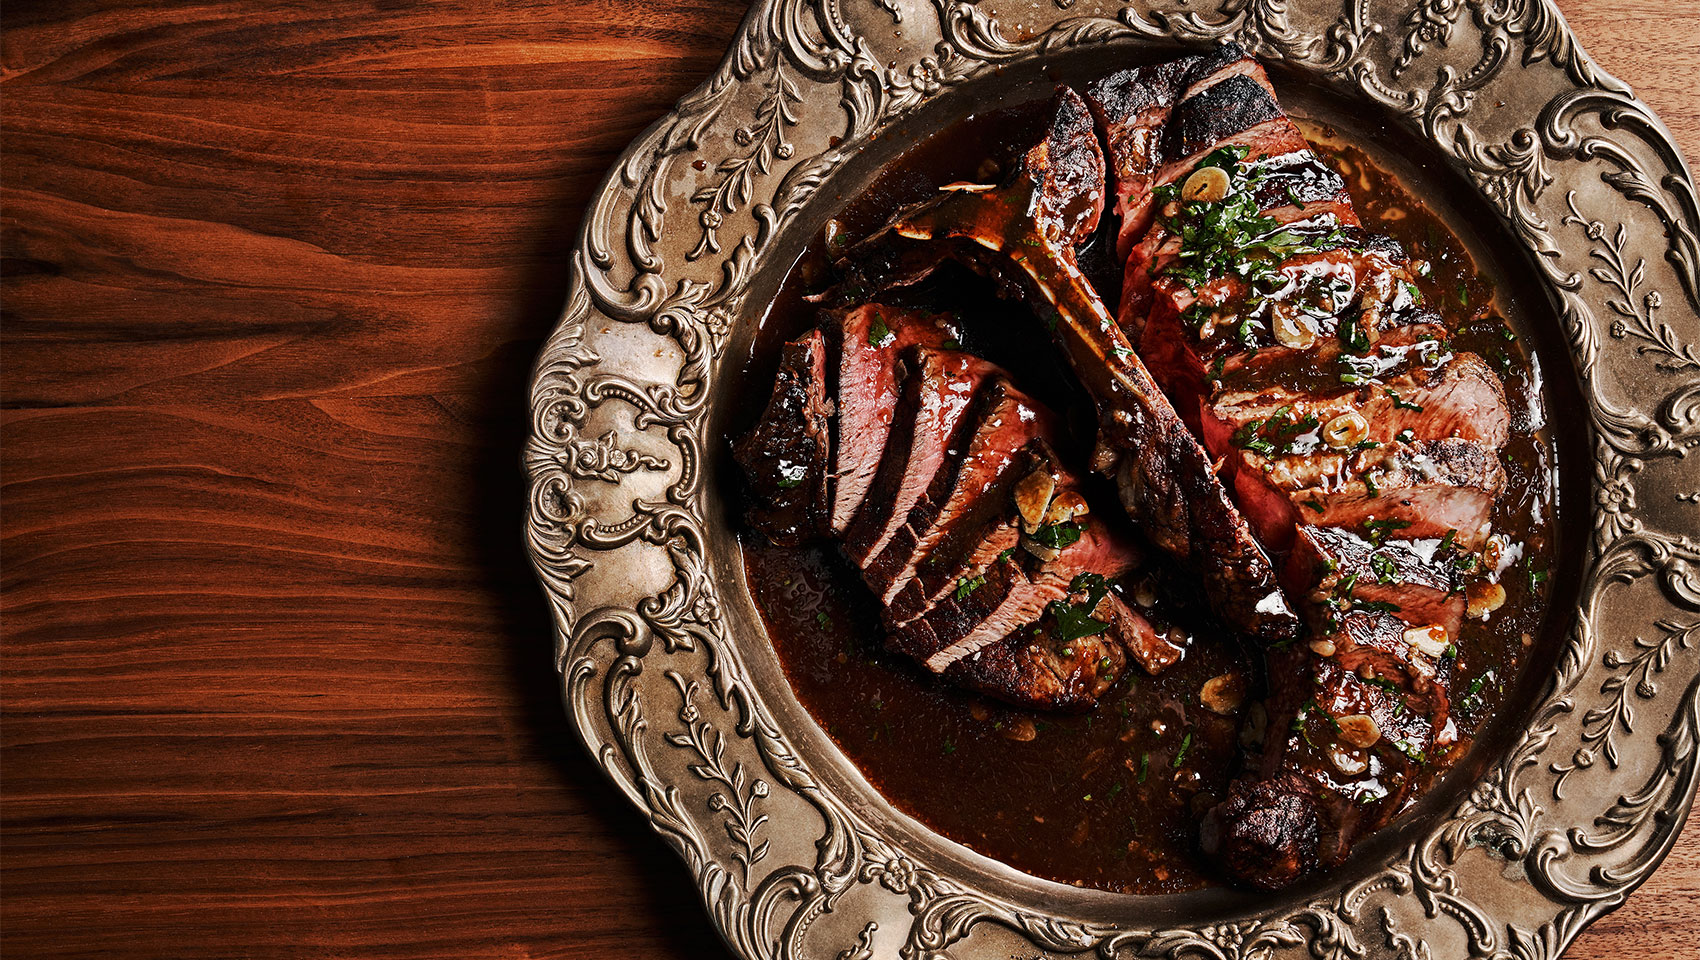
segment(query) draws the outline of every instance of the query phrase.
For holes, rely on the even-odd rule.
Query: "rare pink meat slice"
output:
[[[962,418],[947,450],[946,460],[887,544],[864,568],[864,578],[888,609],[903,590],[915,582],[922,564],[934,572],[931,599],[961,575],[962,551],[947,549],[934,561],[934,553],[959,526],[970,537],[1005,519],[1009,505],[1004,474],[1011,470],[1030,440],[1056,435],[1055,416],[1013,386],[1005,377],[992,377],[976,397],[970,414]],[[963,545],[964,536],[958,534],[950,545]]]
[[[733,455],[745,472],[753,502],[747,514],[751,525],[778,545],[796,544],[827,533],[831,401],[826,396],[826,349],[820,330],[814,330],[783,346],[773,392],[757,426],[734,444]]]
[[[948,457],[949,442],[983,382],[998,371],[995,366],[962,351],[916,347],[905,355],[903,389],[873,482],[845,533],[844,548],[851,560],[863,569],[885,548],[928,489]],[[849,427],[841,424],[841,435]]]
[[[835,324],[839,358],[836,386],[838,412],[830,529],[842,536],[873,482],[888,437],[900,394],[896,366],[903,352],[913,346],[941,348],[959,337],[948,317],[917,312],[881,304],[869,304],[838,312]]]
[[[1093,612],[1092,633],[1066,633],[1060,630],[1054,614],[959,659],[946,668],[943,675],[954,682],[1021,707],[1079,712],[1091,709],[1124,670],[1130,655],[1153,675],[1173,662],[1175,650],[1162,641],[1146,642],[1157,635],[1147,620],[1111,593],[1105,592]],[[1072,593],[1064,603],[1089,604],[1091,592],[1083,590]]]
[[[1496,453],[1467,440],[1448,439],[1384,444],[1366,450],[1317,452],[1268,458],[1246,449],[1236,451],[1235,488],[1241,507],[1265,540],[1283,550],[1292,545],[1298,523],[1362,530],[1378,538],[1430,539],[1450,536],[1463,550],[1478,550],[1490,532],[1492,509],[1506,482],[1505,471]]]
[[[1112,580],[1137,566],[1140,556],[1134,547],[1104,524],[1088,524],[1080,532],[1078,540],[1061,549],[1056,559],[1040,564],[1031,574],[1023,571],[1021,549],[999,557],[985,572],[960,581],[955,589],[923,616],[888,633],[888,645],[919,660],[929,669],[939,673],[951,664],[1036,622],[1053,602],[1064,600],[1077,587],[1076,577],[1090,573]]]
[[[1274,269],[1276,287],[1289,299],[1271,300],[1263,309],[1245,312],[1246,285],[1236,278],[1216,278],[1191,286],[1182,277],[1158,276],[1145,303],[1140,348],[1154,374],[1187,415],[1189,424],[1197,425],[1196,399],[1209,395],[1216,381],[1228,378],[1250,358],[1266,369],[1292,353],[1316,353],[1320,356],[1296,363],[1298,374],[1314,373],[1338,386],[1341,376],[1368,378],[1401,365],[1405,355],[1386,352],[1411,345],[1415,335],[1397,332],[1415,323],[1425,336],[1440,329],[1425,323],[1434,318],[1420,310],[1411,289],[1401,278],[1403,270],[1396,251],[1372,244],[1361,249],[1336,249],[1295,255]],[[1357,344],[1356,352],[1341,349],[1347,341]],[[1259,359],[1266,351],[1275,351],[1268,360]]]
[[[1466,439],[1493,450],[1501,448],[1509,438],[1510,416],[1502,384],[1479,356],[1471,353],[1452,354],[1433,367],[1418,367],[1371,383],[1334,385],[1332,389],[1303,391],[1279,384],[1259,388],[1221,389],[1208,402],[1201,428],[1206,447],[1219,456],[1232,447],[1232,438],[1280,434],[1277,439],[1299,454],[1318,448],[1322,428],[1342,417],[1361,416],[1368,439],[1388,444],[1396,439]]]
[[[1284,582],[1290,592],[1302,598],[1317,620],[1333,621],[1348,612],[1367,609],[1389,612],[1410,626],[1441,628],[1437,634],[1418,637],[1416,642],[1433,659],[1457,637],[1465,609],[1465,597],[1455,564],[1460,558],[1450,538],[1373,540],[1347,529],[1301,525],[1284,569]]]

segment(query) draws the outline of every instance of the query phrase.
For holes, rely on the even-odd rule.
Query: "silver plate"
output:
[[[565,699],[579,733],[604,771],[683,859],[724,939],[744,958],[1003,957],[1094,951],[1101,957],[1552,958],[1652,873],[1680,831],[1694,794],[1700,721],[1700,475],[1684,457],[1700,440],[1700,219],[1693,180],[1661,122],[1585,54],[1550,1],[1534,0],[1226,0],[1215,10],[1173,1],[1122,6],[1064,0],[761,0],[752,10],[718,71],[627,150],[590,206],[572,262],[571,299],[534,370],[528,543],[553,611]],[[1056,75],[1083,75],[1231,36],[1272,64],[1291,110],[1333,125],[1422,190],[1500,276],[1533,292],[1510,300],[1513,320],[1543,351],[1561,466],[1562,554],[1546,630],[1529,657],[1522,686],[1467,758],[1413,813],[1360,848],[1345,866],[1274,897],[1220,889],[1146,898],[1084,890],[1031,877],[939,836],[885,802],[796,702],[749,597],[722,490],[723,421],[755,328],[790,264],[827,217],[901,150],[986,103],[1042,92]]]

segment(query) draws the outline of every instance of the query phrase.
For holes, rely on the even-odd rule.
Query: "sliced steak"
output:
[[[1115,579],[1139,564],[1138,550],[1105,524],[1080,521],[1078,511],[1085,509],[1076,479],[1060,466],[1042,442],[1027,448],[1021,477],[1011,489],[1015,520],[1030,534],[1014,548],[1005,548],[983,569],[962,578],[922,616],[889,630],[888,645],[917,659],[935,672],[1037,620],[1050,604],[1066,597],[1079,586],[1073,581],[1084,573]],[[1050,538],[1050,546],[1030,539],[1041,531],[1066,526],[1068,536]]]
[[[1144,618],[1110,593],[1104,593],[1091,615],[1098,624],[1087,627],[1097,632],[1078,635],[1062,633],[1054,610],[1032,627],[1024,628],[955,661],[944,670],[944,677],[1017,706],[1078,712],[1090,709],[1121,674],[1131,653],[1152,674],[1166,666],[1156,648],[1141,641],[1144,636],[1155,637],[1155,632]],[[1090,593],[1076,590],[1064,603],[1090,603]]]
[[[1116,479],[1125,509],[1152,540],[1184,560],[1202,577],[1216,609],[1230,626],[1273,643],[1296,635],[1300,623],[1276,583],[1273,566],[1235,507],[1201,447],[1185,427],[1081,274],[1072,248],[1097,225],[1105,193],[1102,156],[1084,101],[1067,88],[1060,90],[1048,136],[1028,152],[1012,177],[993,189],[951,190],[939,199],[898,213],[888,228],[853,251],[845,266],[859,271],[854,285],[873,289],[913,280],[941,256],[951,256],[995,278],[1001,289],[1021,292],[1050,321],[1080,380],[1099,405],[1100,433],[1093,467]]]
[[[870,304],[837,311],[831,323],[838,351],[835,395],[838,404],[837,441],[833,472],[831,526],[834,533],[843,534],[871,486],[885,448],[899,396],[896,366],[899,357],[910,347],[942,348],[960,336],[947,316],[927,315],[886,305]]]
[[[1256,389],[1220,389],[1209,401],[1202,425],[1206,448],[1225,453],[1235,432],[1284,421],[1308,421],[1318,428],[1350,413],[1362,417],[1367,428],[1366,438],[1384,443],[1399,439],[1465,439],[1497,451],[1509,438],[1510,416],[1502,384],[1479,356],[1471,353],[1451,354],[1436,367],[1422,367],[1382,378],[1375,384],[1335,384],[1332,388],[1305,390],[1275,383]],[[1311,450],[1320,445],[1320,436],[1307,437]]]
[[[746,473],[753,502],[748,512],[748,523],[778,545],[797,544],[828,532],[827,469],[829,459],[831,402],[826,395],[826,349],[821,333],[817,329],[783,346],[773,392],[757,426],[734,445],[733,456]]]
[[[1506,485],[1506,474],[1497,454],[1469,441],[1449,439],[1385,444],[1367,450],[1343,452],[1332,451],[1268,458],[1249,450],[1239,450],[1234,483],[1241,504],[1266,540],[1284,550],[1291,544],[1298,523],[1363,530],[1378,538],[1393,537],[1415,539],[1452,537],[1466,550],[1477,550],[1491,532],[1492,507]]]
[[[965,352],[917,347],[905,355],[902,392],[873,482],[843,536],[845,551],[852,561],[865,568],[904,524],[912,507],[923,497],[946,460],[949,443],[980,385],[998,368]]]
[[[969,415],[962,418],[946,450],[946,460],[885,547],[864,567],[864,579],[889,609],[902,591],[914,582],[923,564],[935,573],[930,601],[959,576],[967,538],[1006,518],[1009,501],[1005,473],[1013,468],[1023,448],[1036,438],[1056,435],[1055,415],[1019,391],[1003,376],[992,377],[980,392]],[[934,559],[936,548],[945,549]]]
[[[1143,236],[1151,221],[1151,187],[1162,160],[1162,139],[1173,105],[1181,93],[1187,72],[1200,58],[1190,57],[1151,66],[1143,66],[1117,72],[1090,84],[1082,91],[1102,133],[1109,175],[1115,198],[1113,209],[1118,218],[1116,250],[1124,263],[1134,243]]]
[[[1439,626],[1444,632],[1443,638],[1422,640],[1431,657],[1457,637],[1467,602],[1454,563],[1455,555],[1444,539],[1385,539],[1378,543],[1345,529],[1301,525],[1284,570],[1284,580],[1291,594],[1302,597],[1308,608],[1320,612],[1319,621],[1333,621],[1352,610],[1377,609],[1393,612],[1403,623],[1417,627]]]
[[[1386,824],[1409,806],[1422,782],[1422,765],[1450,749],[1456,739],[1444,697],[1451,662],[1444,660],[1436,677],[1420,692],[1412,692],[1398,673],[1390,677],[1370,670],[1367,678],[1335,657],[1319,657],[1304,651],[1287,651],[1272,660],[1271,671],[1294,678],[1288,687],[1308,692],[1302,701],[1271,699],[1260,776],[1232,784],[1227,799],[1209,812],[1201,829],[1201,845],[1240,881],[1261,889],[1279,889],[1320,866],[1338,865],[1362,836]],[[1353,615],[1352,627],[1366,637],[1387,636],[1396,620],[1385,615]]]

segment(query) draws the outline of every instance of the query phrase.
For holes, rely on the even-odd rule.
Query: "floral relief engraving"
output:
[[[596,763],[682,858],[716,927],[741,957],[875,957],[875,932],[901,938],[901,958],[968,957],[991,931],[1031,953],[1228,960],[1279,957],[1425,960],[1461,950],[1468,958],[1555,958],[1591,920],[1615,906],[1659,863],[1694,792],[1700,720],[1700,559],[1691,494],[1657,486],[1700,440],[1700,210],[1685,166],[1654,117],[1580,50],[1550,0],[1153,0],[1125,5],[1047,0],[759,0],[718,70],[628,150],[585,216],[565,311],[533,371],[527,539],[557,631],[556,662],[573,722]],[[705,481],[716,443],[708,426],[732,339],[761,312],[748,290],[780,238],[853,153],[930,101],[1001,70],[1062,52],[1107,44],[1204,43],[1227,37],[1381,110],[1448,156],[1526,249],[1571,348],[1593,442],[1590,490],[1565,502],[1593,520],[1568,632],[1526,725],[1465,798],[1379,861],[1358,865],[1337,893],[1305,900],[1281,896],[1188,922],[1183,909],[1158,926],[1117,898],[1079,900],[1007,872],[966,866],[943,840],[895,832],[828,756],[798,751],[807,736],[777,708],[765,641],[735,633],[738,579],[725,558],[725,519]],[[1516,110],[1479,110],[1504,99]]]

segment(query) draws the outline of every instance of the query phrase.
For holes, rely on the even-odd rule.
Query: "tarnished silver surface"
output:
[[[554,615],[566,702],[581,736],[605,772],[684,860],[718,929],[746,958],[1001,957],[1094,952],[1100,957],[1552,958],[1649,875],[1679,832],[1694,794],[1700,711],[1700,474],[1685,456],[1700,440],[1700,219],[1693,180],[1660,121],[1581,51],[1551,2],[1535,0],[1237,0],[1120,4],[1062,0],[760,0],[716,73],[626,151],[584,219],[566,312],[538,359],[533,385],[528,542]],[[933,834],[883,801],[797,704],[751,604],[721,490],[727,387],[785,270],[826,217],[903,147],[987,102],[1043,91],[1046,68],[1088,74],[1226,36],[1240,40],[1291,80],[1290,106],[1397,154],[1411,175],[1457,183],[1448,218],[1474,224],[1475,250],[1545,291],[1511,311],[1525,333],[1553,344],[1548,412],[1579,441],[1559,447],[1566,535],[1547,633],[1531,653],[1522,697],[1424,804],[1334,872],[1275,897],[1222,890],[1135,898],[1039,881]]]

